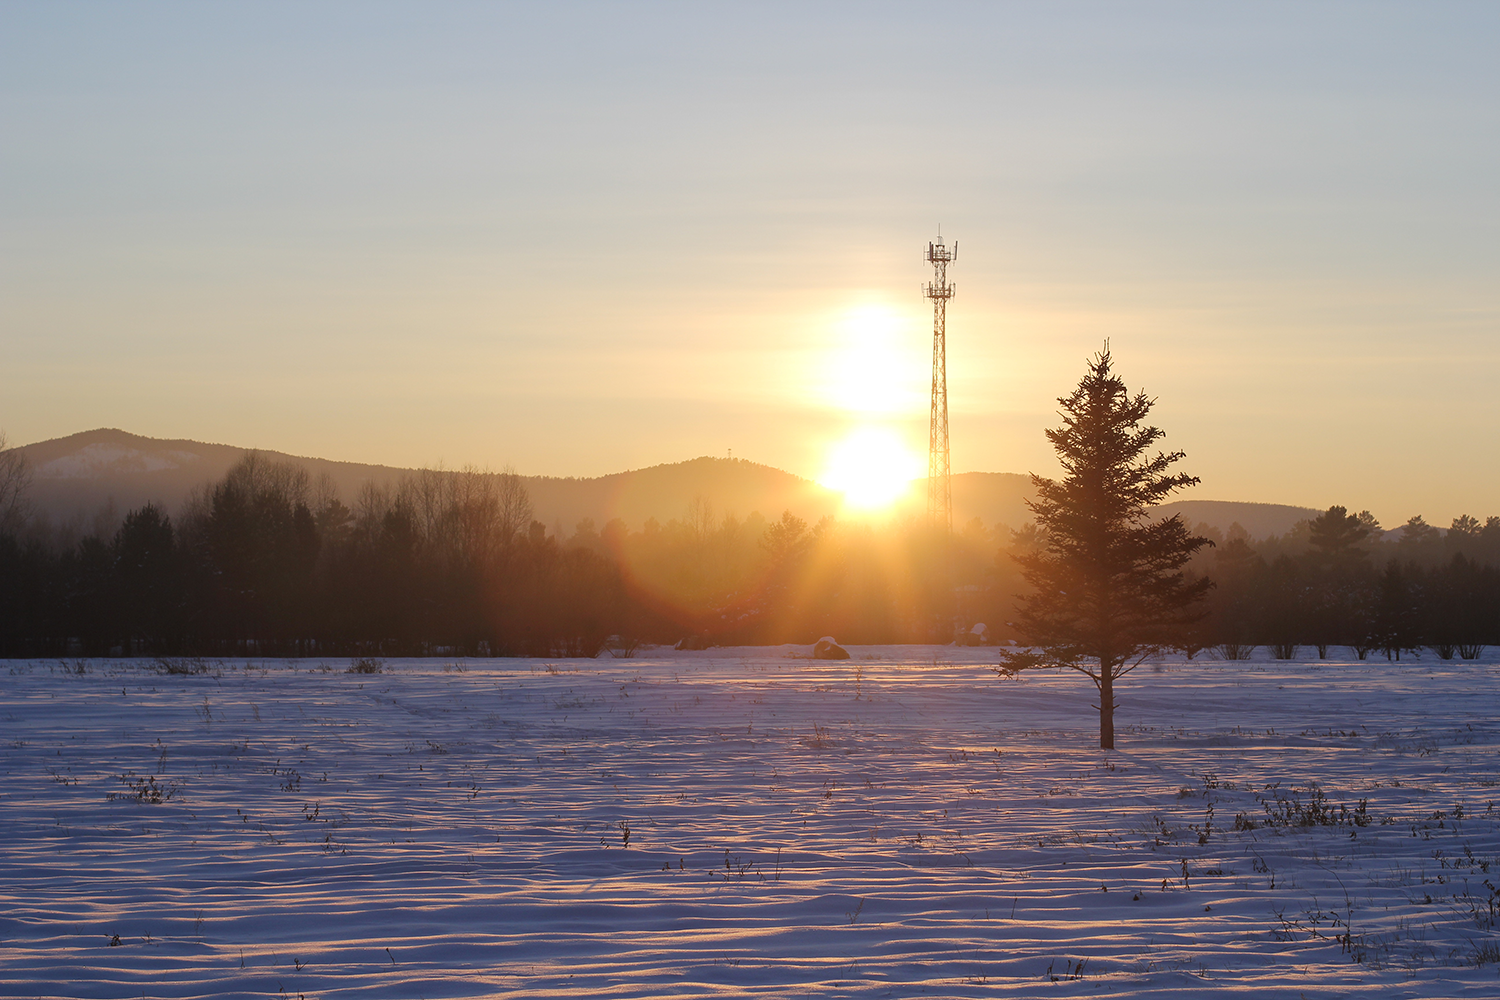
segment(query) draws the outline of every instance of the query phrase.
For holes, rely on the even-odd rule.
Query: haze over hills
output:
[[[703,496],[720,515],[731,512],[744,516],[757,509],[770,519],[787,509],[811,521],[839,511],[840,496],[796,475],[744,460],[701,458],[690,461],[588,479],[523,476],[538,521],[569,535],[581,519],[592,518],[598,527],[617,516],[638,530],[651,516],[663,522],[682,516],[695,497]],[[218,480],[251,449],[185,440],[152,439],[116,429],[99,429],[21,447],[33,474],[30,496],[35,508],[59,522],[91,521],[104,508],[119,514],[153,501],[175,515],[194,489]],[[304,457],[260,449],[263,458],[301,464],[315,481],[326,475],[342,499],[351,506],[367,483],[389,488],[417,470]]]
[[[682,517],[697,497],[708,501],[717,517],[732,513],[742,518],[755,511],[772,520],[786,510],[811,522],[840,512],[842,496],[802,477],[744,459],[702,458],[592,478],[522,476],[539,521],[567,536],[586,517],[600,527],[616,516],[636,530],[652,517],[662,522]],[[104,528],[128,511],[153,501],[175,515],[194,489],[218,480],[250,449],[219,444],[150,438],[115,429],[98,429],[20,447],[34,475],[29,496],[36,510],[58,524]],[[1028,475],[970,472],[953,475],[954,516],[957,527],[978,516],[987,528],[999,523],[1015,528],[1031,520],[1024,502],[1032,493]],[[1162,506],[1165,513],[1181,512],[1190,525],[1202,521],[1225,530],[1236,521],[1255,537],[1284,533],[1300,520],[1317,514],[1315,510],[1295,506],[1206,500],[1183,500]],[[388,488],[416,470],[312,458],[261,450],[263,457],[303,465],[315,481],[325,476],[351,506],[367,482]],[[920,514],[923,500],[918,482],[896,514]]]

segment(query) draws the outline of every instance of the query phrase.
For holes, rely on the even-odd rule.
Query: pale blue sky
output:
[[[930,334],[921,252],[938,227],[961,244],[949,324],[955,469],[1051,472],[1043,429],[1105,336],[1127,381],[1159,396],[1158,421],[1204,481],[1197,497],[1369,507],[1385,522],[1500,511],[1500,5],[1473,4],[34,4],[0,6],[0,425],[19,443],[101,426],[386,464],[515,465],[522,473],[590,475],[725,452],[817,477],[838,438],[872,419],[924,444]],[[879,402],[850,409],[847,371],[868,372]]]

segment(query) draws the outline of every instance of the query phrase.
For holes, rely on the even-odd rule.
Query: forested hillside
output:
[[[150,504],[175,517],[194,492],[219,479],[248,452],[243,448],[185,440],[155,439],[113,429],[98,429],[13,449],[31,473],[28,500],[37,527],[57,533],[61,541],[75,543],[86,534],[113,535],[129,511]],[[744,518],[756,511],[773,518],[786,510],[812,523],[839,512],[839,495],[800,476],[744,459],[702,458],[594,477],[520,476],[533,504],[534,515],[552,535],[567,536],[586,518],[600,525],[617,518],[638,531],[652,518],[661,523],[677,518],[695,498],[706,497],[719,512]],[[961,472],[952,476],[956,524],[978,517],[987,525],[1021,526],[1030,518],[1024,502],[1034,495],[1028,476],[1013,473]],[[1186,499],[1163,506],[1165,514],[1180,512],[1189,523],[1205,522],[1226,530],[1236,521],[1258,537],[1283,533],[1316,511],[1286,505]],[[262,458],[303,468],[315,493],[356,497],[367,484],[389,489],[420,470],[294,456],[261,449]],[[922,514],[925,500],[920,480],[895,508],[896,516]]]
[[[527,480],[511,473],[419,471],[365,484],[351,496],[297,464],[251,453],[199,490],[175,513],[149,502],[127,512],[116,528],[70,537],[27,515],[23,496],[0,521],[0,655],[283,654],[338,652],[594,655],[608,644],[622,652],[639,642],[805,643],[827,633],[854,644],[952,640],[983,623],[989,642],[1010,641],[1015,598],[1025,591],[1013,555],[1039,543],[1035,530],[972,518],[948,539],[914,516],[876,525],[824,516],[813,522],[789,510],[739,514],[698,495],[665,520],[583,519],[561,532],[537,519]],[[1500,641],[1500,517],[1458,519],[1444,532],[1416,518],[1389,534],[1370,518],[1334,508],[1276,535],[1257,538],[1240,526],[1195,525],[1214,544],[1197,554],[1187,572],[1214,581],[1188,646],[1232,658],[1259,644],[1291,657],[1297,646],[1341,645],[1398,656],[1426,646],[1449,657]]]

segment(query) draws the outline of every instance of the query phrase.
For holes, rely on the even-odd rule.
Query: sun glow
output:
[[[922,471],[920,461],[898,434],[888,428],[865,426],[856,429],[834,446],[830,452],[826,471],[819,481],[825,487],[843,493],[847,506],[867,511],[886,507],[903,498],[911,488],[911,483]]]
[[[877,305],[866,305],[848,311],[837,323],[838,343],[827,359],[828,380],[825,391],[830,402],[840,409],[854,413],[876,415],[906,414],[921,406],[925,372],[922,340],[909,337],[909,318],[888,307]]]

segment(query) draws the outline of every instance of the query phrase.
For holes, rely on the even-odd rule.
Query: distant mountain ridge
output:
[[[1190,529],[1203,522],[1226,532],[1236,522],[1253,538],[1263,538],[1273,535],[1284,535],[1300,521],[1317,517],[1322,511],[1316,509],[1276,504],[1210,500],[1180,500],[1161,505],[1160,510],[1168,515],[1180,514]]]
[[[155,439],[112,428],[94,430],[20,447],[33,474],[29,496],[35,508],[59,523],[89,523],[105,510],[118,515],[153,502],[175,515],[194,489],[218,480],[251,449],[269,459],[300,464],[315,479],[327,475],[343,500],[351,506],[367,482],[387,488],[419,470],[330,460],[181,439]],[[841,496],[799,476],[742,459],[703,458],[593,478],[522,476],[539,521],[568,535],[586,517],[600,527],[616,516],[637,530],[652,516],[662,522],[682,517],[696,497],[703,496],[719,516],[730,512],[742,517],[755,510],[772,519],[786,509],[811,521],[839,512]]]
[[[94,430],[20,447],[33,474],[29,495],[34,508],[60,523],[92,520],[102,510],[113,509],[119,515],[148,503],[156,503],[175,516],[193,489],[221,478],[250,449],[181,439],[154,439],[111,428]],[[405,470],[293,456],[262,450],[268,458],[296,462],[307,468],[311,477],[328,474],[346,501],[353,498],[366,480],[384,484],[396,481]]]
[[[153,439],[117,429],[98,429],[20,447],[34,475],[29,495],[35,508],[58,524],[81,524],[118,517],[147,503],[157,503],[175,515],[194,489],[220,479],[247,451],[255,450],[267,458],[301,464],[314,479],[327,475],[346,503],[352,503],[366,483],[388,488],[417,470],[323,459],[181,439]],[[663,523],[683,516],[697,497],[708,501],[717,517],[732,513],[742,518],[756,511],[773,520],[786,510],[811,522],[840,513],[840,495],[800,476],[746,460],[705,457],[591,478],[523,476],[538,520],[566,536],[586,517],[600,527],[616,516],[636,530],[652,517]],[[961,527],[976,516],[989,528],[999,523],[1015,529],[1032,519],[1024,503],[1033,495],[1028,475],[970,472],[952,476],[955,526]],[[1162,506],[1163,513],[1181,513],[1191,527],[1202,521],[1224,530],[1237,521],[1254,537],[1282,534],[1319,511],[1296,506],[1209,500],[1181,500]],[[896,512],[917,515],[923,511],[918,483]]]

